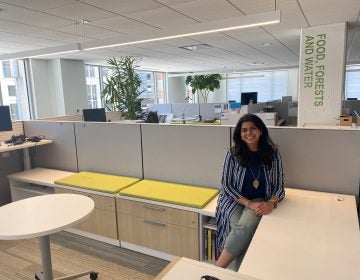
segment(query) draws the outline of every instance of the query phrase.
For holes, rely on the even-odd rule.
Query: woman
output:
[[[222,186],[220,192],[216,211],[217,229],[217,253],[218,259],[215,265],[225,268],[235,259],[235,268],[237,271],[254,234],[262,215],[270,214],[277,205],[277,202],[283,199],[285,195],[284,188],[284,177],[281,158],[279,151],[269,136],[267,128],[260,118],[255,115],[247,114],[240,118],[234,130],[233,139],[234,144],[228,152],[224,162],[222,177]]]

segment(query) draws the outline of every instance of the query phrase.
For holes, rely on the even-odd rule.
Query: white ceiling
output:
[[[210,71],[225,72],[271,68],[284,68],[298,66],[300,29],[304,27],[343,22],[351,22],[355,27],[350,28],[348,39],[348,63],[360,63],[360,34],[359,30],[360,0],[201,0],[0,0],[0,55],[77,43],[106,41],[114,38],[122,40],[129,36],[144,36],[160,30],[224,19],[246,15],[281,10],[281,23],[260,27],[169,40],[142,44],[66,54],[57,57],[81,59],[90,64],[103,64],[109,56],[135,56],[141,58],[139,65],[144,69],[159,70],[169,72],[192,72]],[[193,52],[178,47],[195,44],[207,44],[213,47]],[[87,24],[80,24],[83,19],[91,22]],[[255,62],[261,65],[248,65]]]

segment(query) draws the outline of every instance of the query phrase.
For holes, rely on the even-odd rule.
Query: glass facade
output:
[[[282,96],[288,95],[287,91],[288,87],[288,70],[283,70],[279,71],[255,72],[250,73],[230,74],[226,75],[227,81],[227,101],[232,100],[239,102],[241,97],[241,92],[258,92],[258,102],[266,102],[276,100],[281,100]]]
[[[360,65],[355,65],[357,66],[349,66],[347,67],[345,83],[345,99],[356,99],[360,100]]]
[[[165,92],[166,84],[166,77],[165,73],[159,72],[137,71],[142,82],[140,88],[141,93],[139,97],[138,97],[141,102],[142,107],[144,107],[150,103],[154,103],[161,104],[166,102],[166,96]],[[86,83],[87,88],[88,108],[97,108],[105,106],[103,105],[101,97],[101,93],[104,87],[104,83],[106,82],[106,78],[111,68],[107,67],[91,65],[85,65]]]
[[[1,61],[0,78],[0,105],[5,105],[10,107],[11,117],[13,121],[20,120],[26,120],[30,119],[30,109],[29,104],[27,82],[26,84],[25,65],[24,60],[8,60],[6,61]]]

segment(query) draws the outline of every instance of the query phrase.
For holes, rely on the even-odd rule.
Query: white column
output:
[[[335,24],[305,28],[301,30],[300,63],[299,73],[298,120],[298,125],[303,126],[307,124],[313,124],[336,125],[341,112],[341,103],[343,98],[345,65],[346,27],[346,23]]]

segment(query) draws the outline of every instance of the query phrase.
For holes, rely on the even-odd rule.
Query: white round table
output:
[[[49,235],[73,226],[79,223],[88,217],[94,209],[94,201],[90,198],[82,195],[72,194],[50,194],[33,197],[17,201],[0,207],[0,240],[13,240],[34,238],[39,236],[39,245],[41,253],[41,257],[43,273],[42,280],[53,280],[50,246],[50,240]]]

